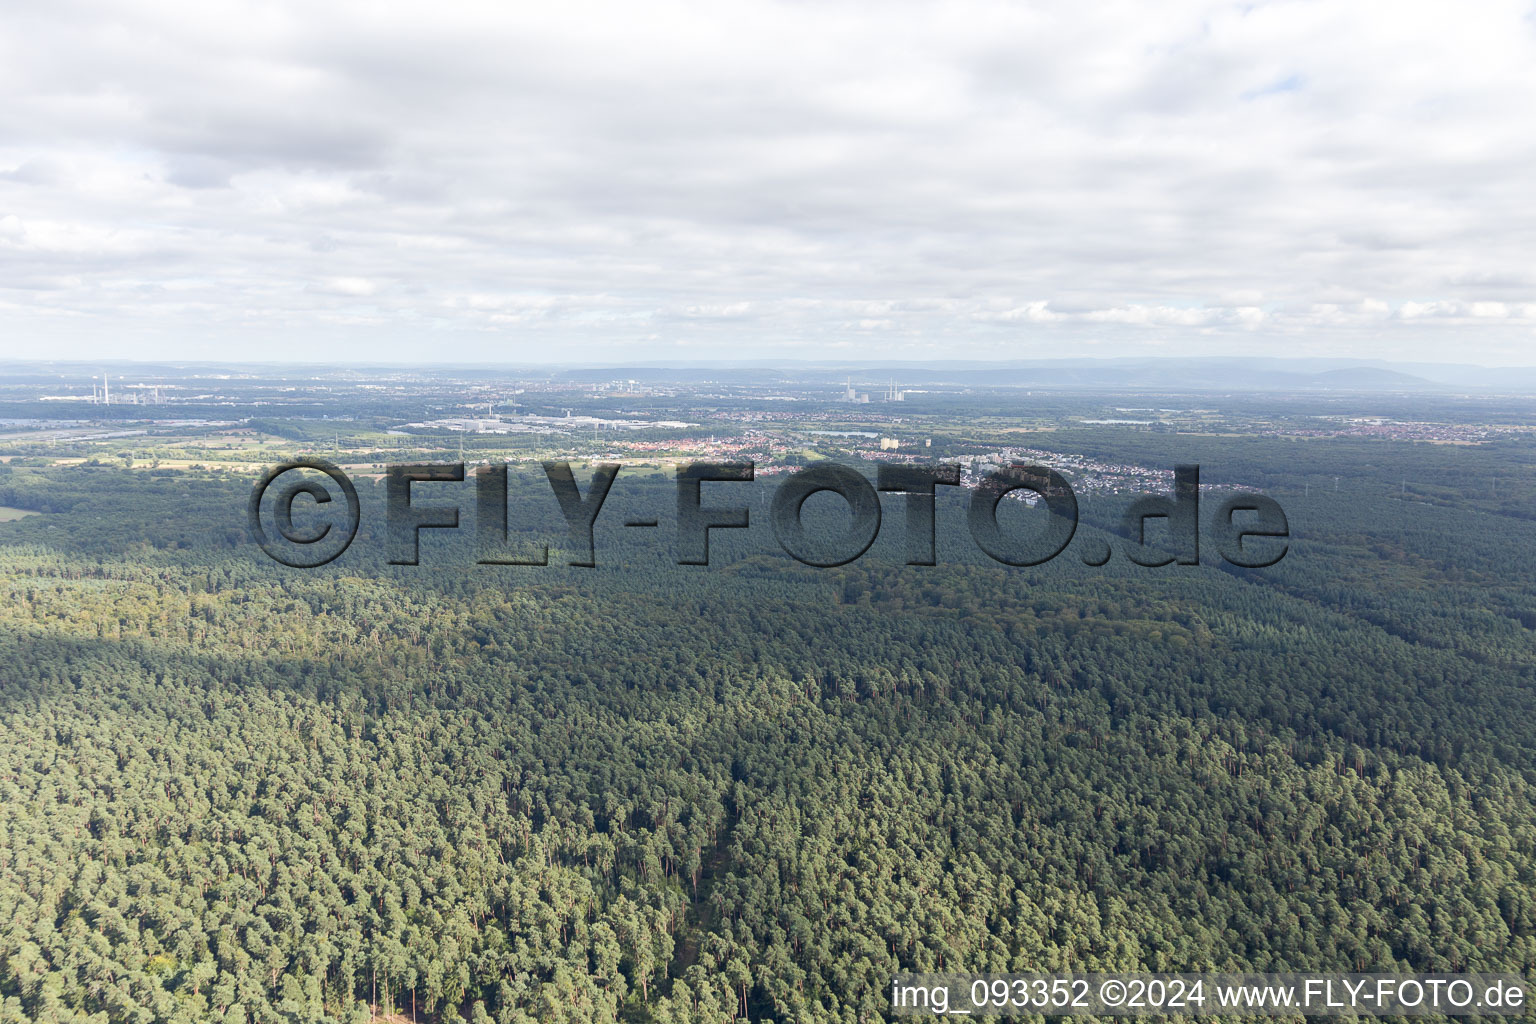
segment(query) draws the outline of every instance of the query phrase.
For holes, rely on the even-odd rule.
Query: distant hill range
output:
[[[741,384],[774,380],[839,383],[848,379],[861,391],[877,391],[887,380],[906,388],[935,384],[1074,390],[1150,390],[1414,392],[1480,391],[1536,394],[1536,367],[1494,368],[1457,364],[1390,364],[1378,361],[1303,359],[1235,358],[1226,359],[1162,358],[996,362],[869,362],[823,363],[766,361],[754,364],[592,366],[566,369],[555,375],[574,381],[629,379],[643,382],[712,381]]]
[[[1344,358],[1196,357],[1123,358],[995,361],[804,361],[782,360],[602,363],[554,365],[508,362],[496,364],[271,364],[109,360],[88,362],[0,361],[0,385],[41,385],[62,379],[86,380],[104,371],[116,377],[164,381],[197,378],[233,378],[244,383],[333,379],[351,382],[396,379],[406,370],[414,380],[440,382],[505,379],[603,383],[626,379],[642,383],[841,386],[846,382],[877,397],[884,388],[920,389],[926,386],[1005,387],[1046,390],[1415,393],[1474,393],[1536,396],[1536,367],[1486,367],[1467,364],[1405,363]]]

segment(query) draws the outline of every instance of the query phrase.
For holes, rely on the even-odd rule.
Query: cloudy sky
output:
[[[1167,354],[1324,355],[1536,365],[1536,7],[1527,2],[972,3],[694,2],[429,3],[200,0],[8,0],[0,17],[0,357],[507,361],[908,358],[994,359]]]

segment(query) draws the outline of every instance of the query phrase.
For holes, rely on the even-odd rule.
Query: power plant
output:
[[[160,385],[146,385],[141,383],[132,386],[126,393],[126,399],[120,398],[119,404],[152,404],[157,405],[161,404]],[[111,405],[110,379],[108,374],[104,373],[99,377],[100,385],[96,376],[91,377],[91,404]],[[120,375],[120,389],[123,388]]]
[[[849,403],[860,404],[867,404],[870,400],[869,393],[856,391],[849,378],[845,383],[843,400]],[[885,401],[894,402],[905,402],[905,393],[897,388],[896,384],[893,379],[884,391],[882,396]]]

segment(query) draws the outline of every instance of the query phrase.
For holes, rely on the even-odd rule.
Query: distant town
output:
[[[1536,426],[1494,397],[1329,391],[1292,394],[1281,404],[1249,391],[1168,391],[1157,404],[1125,405],[1122,391],[989,385],[969,375],[914,371],[904,380],[883,372],[649,370],[627,374],[579,369],[496,370],[227,367],[82,367],[30,363],[0,376],[0,460],[25,465],[68,465],[98,461],[157,471],[249,472],[289,454],[309,452],[365,472],[402,459],[528,462],[550,458],[614,462],[661,473],[684,459],[751,460],[763,476],[785,473],[817,460],[959,463],[969,484],[999,466],[1042,463],[1064,473],[1080,493],[1134,493],[1170,483],[1172,466],[1167,459],[1106,456],[1116,443],[1139,437],[1329,439],[1477,446],[1530,435]],[[1228,476],[1226,487],[1248,483]]]

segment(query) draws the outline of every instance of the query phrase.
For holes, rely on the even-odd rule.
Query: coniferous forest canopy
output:
[[[713,382],[602,395],[581,380],[518,393],[522,415],[635,417],[653,426],[453,433],[436,420],[475,415],[429,388],[344,398],[299,394],[290,406],[203,399],[174,424],[164,408],[41,403],[18,374],[0,450],[0,779],[0,1022],[456,1021],[853,1022],[889,1020],[889,979],[904,971],[1536,971],[1536,400],[1422,395],[1015,395],[965,385],[905,397],[901,409],[780,401]],[[709,568],[672,563],[673,461],[746,457],[787,468],[830,457],[871,474],[886,433],[921,463],[1044,450],[1082,490],[1080,537],[1112,540],[1132,489],[1093,485],[1118,465],[1160,471],[1195,461],[1211,486],[1257,488],[1284,504],[1291,552],[1269,569],[1237,569],[1207,549],[1199,566],[1086,565],[1071,554],[1031,569],[991,562],[968,538],[961,494],[941,493],[938,566],[903,565],[901,499],[888,495],[880,539],[864,559],[815,569],[784,556],[766,523],[776,476],[709,491],[712,504],[751,503],[753,528],[714,534]],[[549,568],[475,565],[472,486],[426,485],[419,500],[459,505],[463,528],[424,534],[420,566],[387,565],[380,463],[467,462],[513,459],[512,530],[555,545]],[[314,571],[278,566],[249,539],[244,508],[260,467],[303,452],[349,467],[363,498],[363,531],[343,558]],[[625,462],[597,526],[597,568],[562,566],[558,511],[534,459],[560,456]],[[621,526],[650,513],[658,530]]]

